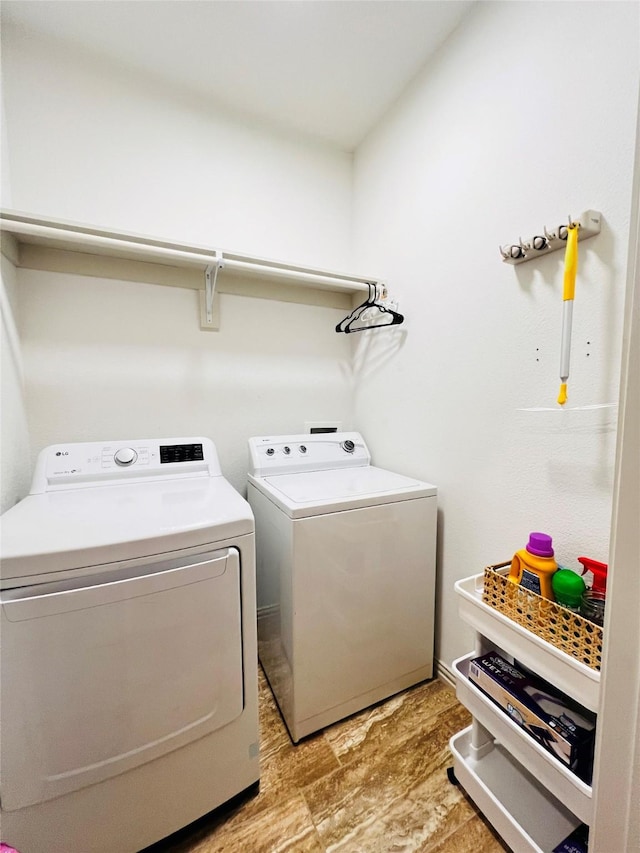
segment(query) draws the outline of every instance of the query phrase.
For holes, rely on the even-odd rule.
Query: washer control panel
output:
[[[31,490],[32,495],[52,490],[102,484],[109,481],[184,476],[206,475],[213,476],[221,474],[215,447],[209,438],[157,439],[137,441],[88,442],[53,445],[44,449],[39,455]]]
[[[301,434],[296,435],[257,437],[249,439],[250,461],[250,474],[254,476],[265,476],[269,474],[296,473],[306,471],[335,469],[345,467],[358,467],[370,464],[370,455],[363,439],[359,433]]]

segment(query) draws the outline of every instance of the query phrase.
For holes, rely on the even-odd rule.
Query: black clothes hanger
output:
[[[384,306],[377,302],[377,284],[368,283],[368,297],[362,304],[358,306],[345,318],[336,326],[335,331],[339,333],[350,333],[377,328],[381,328],[400,324],[404,322],[404,315]],[[363,321],[361,325],[357,325],[361,317],[367,310],[375,307],[379,313],[379,321],[384,317],[384,322],[377,322]]]

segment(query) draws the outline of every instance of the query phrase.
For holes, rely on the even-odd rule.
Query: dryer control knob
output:
[[[354,441],[346,439],[341,445],[343,450],[349,453],[353,453],[355,448],[355,446]]]
[[[138,457],[136,451],[131,448],[121,448],[115,453],[114,458],[117,465],[126,467],[134,463]]]
[[[270,447],[266,450],[267,455],[269,456],[273,456],[275,451],[274,452],[274,448]]]
[[[284,446],[283,451],[286,454],[284,455],[289,455],[291,451],[289,446]]]

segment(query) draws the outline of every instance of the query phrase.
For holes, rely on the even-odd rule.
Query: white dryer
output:
[[[248,496],[256,521],[259,657],[294,742],[311,733],[433,675],[433,656],[437,491],[433,485],[374,467],[362,437],[357,432],[250,438],[250,466]]]
[[[214,444],[207,438],[177,439],[64,444],[47,448],[39,455],[30,495],[1,517],[2,555],[0,590],[2,643],[1,820],[3,841],[26,853],[134,853],[189,823],[253,785],[259,779],[255,599],[254,521],[249,505],[222,476]]]

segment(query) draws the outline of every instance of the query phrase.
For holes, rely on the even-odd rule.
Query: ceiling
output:
[[[3,31],[9,39],[13,28],[40,33],[78,46],[103,58],[206,98],[212,106],[247,115],[277,128],[308,134],[345,150],[353,150],[381,117],[472,6],[472,0],[5,0],[1,4]]]

